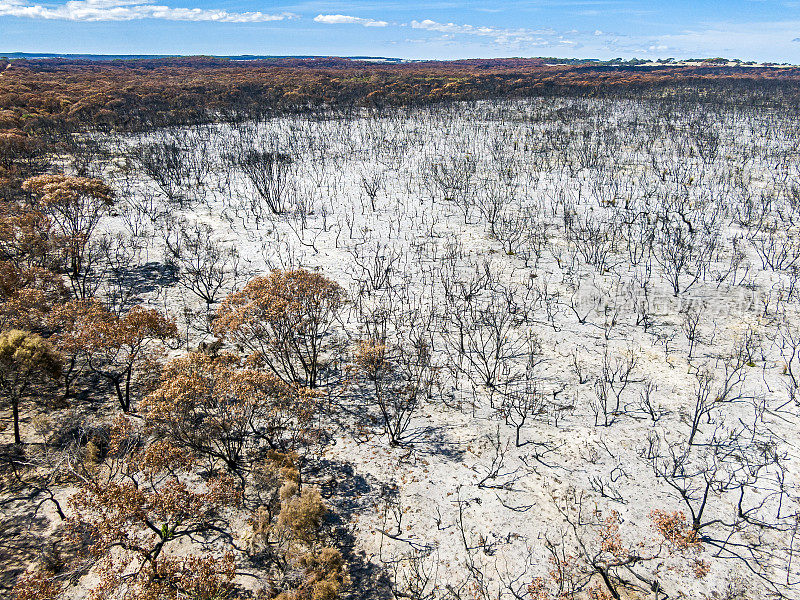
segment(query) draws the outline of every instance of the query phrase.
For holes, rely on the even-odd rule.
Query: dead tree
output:
[[[174,269],[178,284],[204,302],[209,312],[213,305],[219,302],[223,294],[230,289],[239,277],[239,255],[235,248],[227,247],[218,240],[209,224],[197,222],[190,224],[185,221],[169,221],[164,234],[166,253],[165,262]]]
[[[133,149],[131,155],[135,164],[147,175],[153,180],[167,199],[180,205],[185,203],[187,187],[191,179],[191,171],[183,148],[173,141],[145,143]]]
[[[234,157],[236,165],[240,168],[254,188],[257,195],[251,204],[251,208],[256,218],[263,217],[261,205],[254,200],[261,200],[272,215],[279,215],[284,213],[290,208],[289,195],[292,178],[292,160],[289,155],[275,150],[264,150],[250,147],[239,156]]]

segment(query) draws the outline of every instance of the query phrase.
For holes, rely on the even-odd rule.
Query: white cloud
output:
[[[320,14],[315,17],[314,21],[319,23],[334,24],[359,24],[368,27],[385,27],[390,24],[386,21],[370,19],[338,14],[324,15]]]
[[[437,22],[429,19],[419,21],[411,21],[410,26],[415,29],[432,31],[450,35],[455,34],[476,36],[490,38],[498,45],[510,48],[548,46],[559,42],[555,39],[556,33],[553,29],[537,30],[522,28],[504,28],[488,26],[475,26],[466,24],[444,23]]]
[[[177,8],[154,4],[149,0],[73,0],[60,4],[32,4],[23,0],[0,0],[0,16],[11,16],[25,18],[78,21],[128,21],[144,19],[157,19],[177,21],[203,21],[237,23],[248,23],[278,21],[296,17],[292,13],[270,14],[259,12],[231,12],[217,9]]]

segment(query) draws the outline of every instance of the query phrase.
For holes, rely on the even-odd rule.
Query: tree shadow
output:
[[[143,295],[155,292],[162,288],[170,287],[176,284],[178,277],[177,268],[173,265],[157,262],[149,262],[145,264],[129,267],[122,265],[112,268],[108,274],[108,294],[113,305],[123,308],[128,308],[140,303]]]
[[[321,487],[321,491],[331,509],[328,519],[333,530],[336,546],[341,552],[348,564],[351,583],[347,597],[360,600],[381,600],[391,598],[391,583],[385,569],[369,560],[364,551],[358,549],[352,527],[348,525],[356,514],[362,514],[371,508],[371,502],[374,498],[374,493],[380,484],[371,477],[366,477],[356,472],[352,464],[344,462],[322,459],[313,466],[309,473],[316,478],[328,479]]]
[[[20,484],[4,486],[0,499],[0,597],[10,597],[10,592],[19,576],[26,571],[30,564],[41,556],[50,537],[47,533],[50,523],[48,518],[35,510],[44,498],[35,488]],[[9,482],[13,481],[16,464],[20,458],[25,459],[11,446],[0,447],[0,455],[4,460],[0,461],[0,477]]]
[[[440,456],[455,462],[461,462],[466,452],[459,442],[453,441],[447,434],[454,427],[450,426],[421,425],[408,430],[404,436],[403,441],[404,445],[411,446],[416,454],[432,456]]]

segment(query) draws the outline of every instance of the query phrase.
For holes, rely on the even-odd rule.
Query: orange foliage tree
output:
[[[192,353],[169,363],[164,369],[159,387],[145,398],[140,407],[142,414],[157,434],[213,462],[221,461],[230,472],[243,476],[249,470],[248,461],[249,452],[257,442],[264,442],[272,449],[292,449],[307,431],[314,414],[314,394],[307,390],[289,386],[271,374],[250,368],[242,368],[240,359],[229,354],[213,357],[198,353]]]
[[[51,269],[57,266],[56,248],[51,235],[51,220],[39,210],[14,202],[0,203],[0,259],[12,262],[18,270],[36,266]]]
[[[83,359],[88,369],[108,382],[114,391],[120,406],[126,412],[131,409],[133,392],[137,387],[156,377],[158,370],[157,360],[163,349],[164,344],[178,337],[175,323],[156,310],[137,306],[122,317],[112,313],[97,301],[76,301],[64,306],[54,313],[52,321],[57,328],[55,338],[67,357],[69,366],[74,368],[77,360]]]
[[[44,156],[45,144],[39,139],[34,136],[30,136],[18,128],[10,129],[1,129],[5,126],[13,125],[13,116],[11,122],[1,123],[5,120],[0,115],[0,194],[9,198],[17,195],[19,188],[19,180],[40,172],[45,163]]]
[[[99,464],[87,465],[80,461],[73,465],[73,472],[81,482],[80,490],[70,499],[71,514],[68,524],[77,542],[88,539],[88,552],[98,560],[100,581],[90,594],[95,599],[112,597],[121,591],[125,597],[150,600],[188,597],[212,600],[231,590],[235,571],[232,554],[218,558],[207,552],[178,556],[169,553],[169,547],[181,540],[201,548],[208,547],[211,537],[232,540],[227,514],[241,502],[241,494],[231,477],[223,475],[200,481],[193,475],[194,457],[163,439],[143,446],[139,434],[127,420],[121,418],[116,421],[112,430],[107,454]]]
[[[61,359],[49,343],[38,335],[20,330],[11,330],[0,333],[0,393],[11,406],[14,431],[14,443],[21,444],[19,421],[19,405],[32,385],[39,379],[45,377],[57,378],[61,367]]]
[[[45,327],[49,312],[67,299],[68,293],[60,276],[48,270],[39,267],[19,268],[11,261],[0,261],[0,328],[20,328],[29,330],[40,331]]]
[[[27,179],[22,188],[38,196],[37,208],[51,219],[58,245],[62,248],[65,267],[77,297],[84,298],[88,296],[87,279],[89,272],[87,254],[93,233],[102,216],[112,204],[113,193],[109,187],[98,179],[62,175],[43,175]]]
[[[221,305],[213,325],[216,334],[240,344],[251,352],[251,360],[266,366],[284,382],[313,388],[317,386],[324,353],[329,347],[327,343],[331,336],[334,323],[345,301],[345,292],[339,285],[321,274],[300,269],[289,271],[274,270],[269,276],[256,278],[248,283],[241,291],[230,294]]]
[[[66,299],[67,292],[61,276],[52,271],[57,265],[55,248],[50,233],[50,219],[38,211],[14,202],[0,203],[0,326],[33,330],[41,330],[45,316],[51,307]]]
[[[259,466],[254,480],[272,490],[274,494],[255,511],[250,520],[251,531],[248,537],[248,551],[251,557],[269,566],[270,570],[265,597],[281,600],[335,600],[349,582],[346,564],[340,552],[336,549],[325,545],[323,526],[328,510],[318,490],[307,486],[300,489],[300,474],[293,454],[272,452]]]

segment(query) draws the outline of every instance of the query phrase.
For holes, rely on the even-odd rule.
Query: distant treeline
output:
[[[656,66],[589,62],[569,65],[548,63],[548,59],[492,59],[390,64],[339,58],[281,58],[241,61],[215,57],[178,57],[103,61],[54,59],[16,60],[0,65],[5,70],[0,78],[0,129],[40,135],[53,130],[79,130],[87,128],[130,130],[330,108],[343,109],[416,105],[446,101],[562,95],[664,97],[680,96],[699,101],[783,106],[795,104],[800,88],[800,68],[730,67],[710,63],[685,67],[668,63]]]

